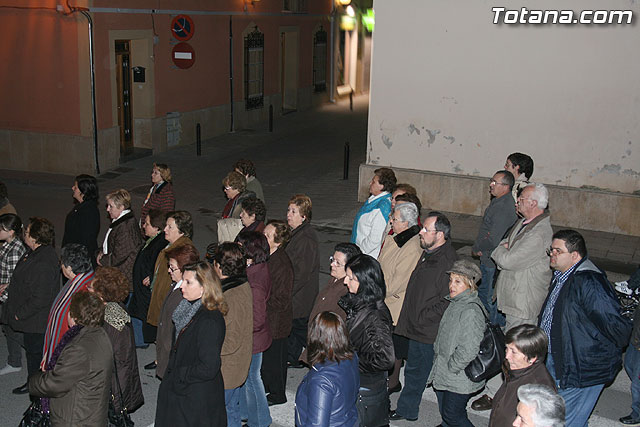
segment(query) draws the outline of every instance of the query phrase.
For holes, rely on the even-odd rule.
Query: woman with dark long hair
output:
[[[339,300],[339,304],[347,314],[346,322],[349,332],[350,340],[359,358],[360,386],[356,405],[361,426],[383,426],[389,423],[390,402],[387,387],[387,371],[393,367],[395,359],[394,348],[392,340],[392,317],[385,303],[386,287],[380,264],[372,256],[361,254],[353,257],[347,262],[345,283],[349,292]]]
[[[359,386],[359,377],[358,358],[351,348],[346,325],[340,316],[333,312],[325,311],[317,314],[310,322],[307,347],[309,361],[311,369],[301,382],[296,392],[295,419],[296,426],[317,426],[352,427],[358,423],[358,413],[356,409],[356,402]]]
[[[74,203],[74,208],[67,214],[62,242],[62,248],[71,243],[76,243],[85,245],[90,255],[94,255],[97,250],[97,239],[100,228],[100,215],[98,207],[99,192],[96,178],[90,175],[82,174],[76,177],[72,188]],[[93,263],[95,267],[95,259]]]

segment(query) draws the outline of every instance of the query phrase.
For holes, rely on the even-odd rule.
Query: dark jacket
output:
[[[210,311],[201,307],[184,329],[180,332],[172,349],[167,370],[159,388],[155,422],[156,426],[226,426],[227,424],[220,354],[225,335],[225,322],[222,314],[216,310]]]
[[[45,334],[49,311],[60,289],[60,265],[55,249],[49,245],[39,246],[35,251],[26,253],[16,265],[8,290],[8,298],[3,311],[3,317],[13,329],[20,332]]]
[[[295,403],[295,425],[299,427],[314,426],[349,427],[357,425],[358,421],[358,415],[355,403],[358,395],[360,381],[359,380],[358,359],[355,353],[353,359],[340,361],[339,363],[329,361],[314,365],[305,376],[297,389]]]
[[[118,303],[111,302],[106,305],[104,328],[112,345],[117,371],[117,378],[124,401],[125,407],[130,413],[143,405],[144,401],[138,367],[138,363],[132,325],[124,306]],[[116,411],[120,411],[120,395],[114,371],[111,381],[111,393],[113,393]]]
[[[101,266],[107,266],[114,267],[121,271],[131,284],[133,266],[139,250],[142,246],[144,242],[139,228],[133,213],[129,212],[120,218],[110,224],[111,231],[108,236],[108,253],[103,255],[100,261]]]
[[[172,288],[164,301],[158,323],[156,341],[156,359],[157,365],[156,370],[156,374],[159,378],[163,378],[167,367],[173,342],[175,328],[173,323],[172,316],[174,311],[183,299],[181,288],[174,289]]]
[[[253,300],[253,339],[252,354],[260,353],[266,350],[271,346],[272,338],[267,317],[267,302],[270,296],[271,290],[271,281],[268,266],[266,262],[251,265],[247,269],[247,277],[251,288]]]
[[[482,264],[490,267],[497,268],[491,257],[492,252],[498,245],[505,234],[518,218],[515,209],[515,202],[511,193],[509,192],[498,198],[493,198],[484,212],[481,225],[479,229],[478,234],[472,249],[475,252],[482,252],[480,259]]]
[[[271,295],[267,303],[267,314],[273,340],[280,339],[288,337],[290,333],[292,324],[292,309],[293,267],[290,259],[283,248],[278,248],[269,258],[267,262],[271,279]]]
[[[171,183],[164,181],[155,191],[151,196],[147,202],[142,205],[140,217],[140,221],[142,224],[150,209],[156,209],[165,212],[169,212],[175,210],[175,198],[172,185]]]
[[[339,304],[347,314],[347,325],[350,341],[357,354],[359,359],[360,381],[362,386],[366,387],[373,384],[378,384],[380,380],[386,381],[386,371],[392,369],[395,361],[395,356],[392,338],[392,320],[390,312],[383,301],[379,301],[367,303],[362,299],[361,295],[349,293],[340,299]]]
[[[440,321],[449,303],[445,298],[449,295],[449,277],[446,273],[458,258],[457,254],[449,239],[444,245],[431,252],[425,251],[412,273],[408,283],[404,301],[396,327],[395,333],[422,343],[430,344],[435,343]]]
[[[553,310],[550,340],[555,372],[555,379],[559,381],[559,388],[577,388],[609,383],[614,380],[621,367],[621,355],[624,348],[628,345],[632,326],[630,321],[622,316],[619,301],[605,274],[586,257],[579,262],[574,271],[563,285]],[[547,304],[546,300],[542,307],[541,316]]]
[[[294,271],[293,296],[293,319],[308,318],[319,289],[319,251],[317,234],[311,225],[306,220],[293,231],[290,241],[285,249],[291,260]]]
[[[338,304],[339,300],[348,293],[348,289],[345,283],[345,279],[335,279],[331,276],[329,281],[322,290],[318,293],[312,310],[309,319],[313,319],[318,314],[324,311],[333,311],[345,320],[346,320],[346,313]]]
[[[46,372],[39,371],[29,378],[29,388],[30,394],[40,397],[50,397],[51,422],[53,426],[94,426],[99,427],[107,425],[107,413],[110,396],[110,381],[112,376],[113,356],[111,344],[107,335],[101,327],[83,327],[76,337],[67,344],[60,355],[53,370]]]
[[[522,369],[507,372],[505,380],[493,398],[489,427],[511,427],[516,416],[516,408],[518,403],[517,390],[521,385],[532,384],[538,384],[545,385],[555,390],[556,388],[555,383],[547,370],[543,360],[538,360],[532,365]]]
[[[168,244],[163,232],[161,232],[151,240],[147,245],[142,247],[139,251],[133,266],[133,295],[128,306],[128,310],[130,315],[146,322],[151,296],[151,287],[142,285],[143,280],[148,276],[151,282],[153,278],[155,264],[159,254]]]
[[[66,217],[64,233],[61,247],[65,247],[68,243],[78,243],[86,246],[90,254],[95,254],[97,250],[97,239],[100,228],[100,216],[97,201],[93,200],[87,200],[80,203],[76,204]]]

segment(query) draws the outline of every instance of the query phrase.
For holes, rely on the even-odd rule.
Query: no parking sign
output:
[[[186,15],[179,15],[172,19],[171,24],[171,31],[173,35],[177,40],[182,41],[186,41],[192,38],[195,30],[195,26],[192,19]]]

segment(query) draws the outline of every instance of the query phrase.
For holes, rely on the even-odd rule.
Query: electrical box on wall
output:
[[[133,67],[133,78],[134,82],[143,83],[145,82],[145,68],[140,66],[136,66],[138,67]]]

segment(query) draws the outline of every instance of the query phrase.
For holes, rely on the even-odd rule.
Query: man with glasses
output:
[[[517,212],[523,217],[522,221],[517,221],[506,238],[502,240],[491,255],[497,267],[500,271],[495,285],[498,309],[506,316],[505,330],[524,324],[536,324],[540,308],[548,292],[549,282],[551,277],[546,250],[550,244],[553,232],[551,228],[549,213],[545,211],[548,201],[548,191],[544,185],[538,183],[526,186],[518,198],[516,205]]]
[[[586,426],[590,415],[605,384],[612,382],[621,367],[621,353],[628,343],[631,330],[631,322],[620,315],[620,304],[604,273],[587,258],[587,251],[583,237],[575,230],[560,230],[554,234],[551,245],[548,249],[550,265],[554,271],[549,294],[540,313],[540,326],[549,336],[549,352],[546,363],[549,372],[556,382],[559,394],[564,398],[566,405],[566,426]]]
[[[480,258],[480,268],[482,276],[478,291],[478,295],[488,312],[492,322],[504,326],[505,321],[503,315],[499,314],[493,297],[494,281],[497,267],[491,258],[491,254],[498,245],[505,234],[517,219],[514,199],[511,192],[515,181],[513,174],[506,170],[500,170],[494,174],[490,181],[489,190],[491,197],[491,202],[484,212],[482,222],[475,242],[472,248],[472,255]],[[491,409],[492,400],[501,383],[501,378],[498,374],[494,380],[487,383],[486,392],[472,403],[472,409],[481,411]]]
[[[409,279],[404,300],[394,333],[409,338],[408,355],[404,372],[405,382],[395,410],[390,412],[390,419],[414,421],[418,419],[419,406],[432,366],[434,355],[434,344],[441,318],[449,303],[445,298],[449,295],[449,277],[447,272],[458,258],[457,254],[450,241],[451,226],[447,217],[440,212],[431,211],[423,222],[424,226],[419,233],[420,237],[420,246],[424,250]]]

